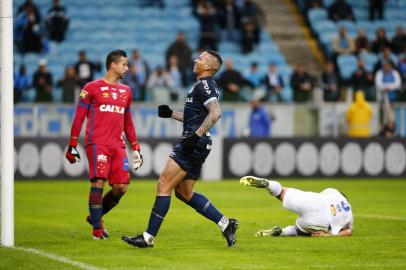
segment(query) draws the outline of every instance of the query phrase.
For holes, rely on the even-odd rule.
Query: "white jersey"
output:
[[[329,208],[328,211],[330,222],[331,234],[336,235],[343,229],[348,228],[352,229],[353,225],[353,219],[352,208],[350,204],[346,198],[336,189],[329,188],[322,191],[321,194],[325,195],[325,200]]]
[[[350,205],[345,197],[340,192],[335,189],[328,188],[319,193],[302,191],[294,188],[288,188],[283,201],[283,207],[299,214],[300,216],[296,221],[296,226],[302,231],[309,234],[315,231],[324,231],[336,235],[344,228],[352,228],[353,222],[352,210]]]

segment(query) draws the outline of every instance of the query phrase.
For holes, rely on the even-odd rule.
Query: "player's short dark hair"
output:
[[[223,61],[220,55],[216,52],[212,50],[207,50],[207,53],[213,56],[213,58],[214,56],[219,65],[219,68],[218,69],[214,69],[214,74],[218,72],[217,71],[221,68]]]
[[[115,62],[116,64],[120,59],[122,57],[127,57],[127,55],[125,51],[120,49],[116,49],[116,50],[111,51],[108,55],[106,59],[106,70],[108,70],[111,64],[111,63]]]

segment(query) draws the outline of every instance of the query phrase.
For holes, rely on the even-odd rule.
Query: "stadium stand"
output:
[[[345,27],[348,33],[352,38],[356,38],[358,30],[362,29],[365,31],[367,37],[371,43],[376,39],[376,31],[381,28],[385,30],[386,36],[390,41],[395,36],[396,28],[401,27],[406,28],[406,1],[402,0],[391,0],[385,1],[384,20],[369,21],[368,0],[347,1],[352,7],[355,17],[355,22],[344,20],[334,22],[328,19],[328,15],[327,8],[335,1],[331,0],[323,0],[324,7],[312,8],[306,12],[304,9],[304,1],[298,0],[297,3],[301,8],[314,35],[318,40],[320,48],[323,50],[327,58],[332,58],[332,50],[331,46],[332,40],[338,33],[339,27]],[[357,58],[364,59],[367,71],[372,71],[375,64],[379,60],[379,55],[370,51],[365,51],[356,56],[339,56],[336,63],[339,69],[339,72],[343,79],[348,79],[351,71],[356,70]],[[396,54],[391,58],[396,59]]]
[[[130,53],[133,49],[138,48],[150,66],[152,70],[159,66],[166,66],[165,52],[168,46],[175,38],[179,31],[185,32],[189,46],[196,52],[198,43],[199,23],[192,13],[192,8],[188,0],[164,1],[165,8],[144,6],[144,1],[122,0],[109,1],[105,0],[95,1],[67,0],[62,3],[67,9],[67,13],[70,19],[69,29],[65,41],[59,45],[52,43],[48,55],[31,54],[21,55],[15,50],[15,66],[25,63],[28,75],[32,76],[36,69],[41,58],[47,58],[48,68],[52,73],[55,81],[63,76],[65,67],[74,64],[77,60],[77,51],[86,50],[89,60],[103,63],[107,53],[113,49],[119,47]],[[261,70],[266,71],[267,67],[270,62],[276,63],[282,73],[286,86],[282,93],[286,101],[291,101],[291,90],[288,82],[291,73],[291,69],[277,45],[272,40],[271,36],[263,30],[260,43],[254,51],[246,55],[241,54],[238,44],[225,42],[219,44],[219,52],[226,58],[232,58],[241,72],[248,70],[250,63],[254,61],[258,62]],[[33,2],[38,6],[43,17],[51,5],[51,0],[37,0]],[[54,89],[54,101],[61,101],[60,89]],[[14,1],[14,15],[18,7],[22,4],[23,0]],[[32,92],[26,98],[32,101]]]

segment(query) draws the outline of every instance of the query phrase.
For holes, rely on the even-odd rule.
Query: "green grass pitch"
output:
[[[275,225],[289,225],[294,223],[296,215],[282,208],[280,202],[263,190],[250,187],[242,187],[236,179],[219,182],[198,182],[195,190],[205,194],[226,216],[239,218],[240,223],[237,244],[234,248],[228,248],[216,225],[205,219],[173,196],[170,209],[157,238],[154,249],[141,249],[130,247],[119,239],[123,235],[131,235],[145,230],[155,195],[156,181],[133,181],[128,192],[116,209],[104,217],[105,225],[110,233],[110,239],[106,241],[93,241],[90,235],[91,227],[85,222],[89,185],[86,181],[17,181],[15,187],[15,243],[17,247],[31,248],[85,265],[84,269],[286,269],[406,269],[406,181],[385,179],[365,180],[286,180],[280,182],[285,186],[297,187],[304,190],[319,191],[327,187],[335,187],[346,193],[352,205],[355,218],[354,236],[345,238],[332,237],[324,238],[309,238],[305,237],[289,238],[257,238],[253,236],[257,230],[271,227]],[[0,247],[0,269],[77,269],[81,267],[17,249]]]

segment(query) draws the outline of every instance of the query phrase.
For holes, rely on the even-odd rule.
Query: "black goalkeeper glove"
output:
[[[183,147],[182,148],[183,151],[188,154],[191,154],[195,148],[200,138],[196,133],[192,133],[194,134],[190,136],[183,139],[182,144]]]
[[[76,146],[72,146],[70,145],[67,150],[66,155],[67,160],[71,163],[71,164],[81,160],[80,155],[76,148]]]
[[[172,116],[173,110],[167,105],[162,105],[158,106],[158,116],[162,118],[171,118]]]

